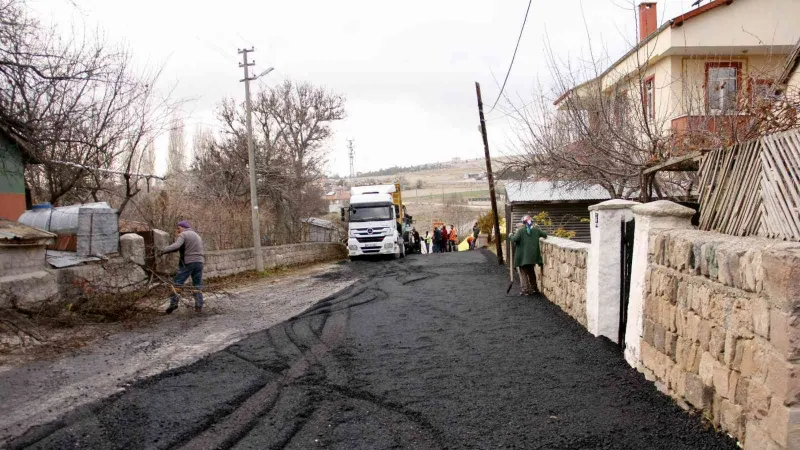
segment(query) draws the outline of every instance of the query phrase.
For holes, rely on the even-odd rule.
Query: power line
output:
[[[521,40],[526,24],[528,16],[532,2],[532,0],[529,0],[529,2],[518,38],[513,54],[509,67],[502,86],[498,95],[492,106],[487,114],[491,114],[498,102],[502,95],[514,63],[515,59]]]

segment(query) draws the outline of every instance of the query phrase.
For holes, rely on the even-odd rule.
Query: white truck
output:
[[[379,185],[352,187],[349,207],[341,209],[342,220],[348,221],[348,240],[347,244],[349,255],[351,260],[370,255],[390,255],[396,258],[403,258],[406,253],[406,246],[403,237],[403,233],[410,223],[411,218],[406,215],[402,199],[400,185],[397,183],[393,185]]]

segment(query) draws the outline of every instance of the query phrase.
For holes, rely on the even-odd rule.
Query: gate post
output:
[[[660,229],[692,229],[691,218],[695,214],[694,210],[666,200],[661,200],[632,207],[636,224],[633,253],[633,261],[630,284],[630,294],[627,319],[625,350],[624,355],[626,360],[633,368],[638,368],[641,361],[640,352],[640,345],[642,333],[647,269],[650,250],[649,234],[651,230]]]
[[[615,198],[589,207],[590,217],[591,245],[587,265],[587,330],[595,336],[604,336],[618,344],[620,314],[621,272],[623,263],[620,257],[621,231],[619,223],[633,219],[632,207],[640,203]]]

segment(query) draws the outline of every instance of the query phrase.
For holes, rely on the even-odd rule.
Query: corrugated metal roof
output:
[[[43,230],[25,225],[18,222],[0,219],[0,244],[5,245],[32,245],[30,244],[45,245],[55,241],[56,235]]]
[[[306,218],[303,222],[313,225],[328,229],[337,229],[336,225],[332,222],[324,219],[316,218]]]
[[[611,198],[607,190],[598,185],[582,186],[574,186],[547,181],[527,182],[519,182],[513,181],[507,183],[505,187],[507,195],[507,201],[510,203],[525,202],[554,202],[565,201],[598,200],[598,201],[607,200]]]

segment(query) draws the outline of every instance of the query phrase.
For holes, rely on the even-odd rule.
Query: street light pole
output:
[[[248,68],[254,65],[254,62],[248,62],[248,53],[255,51],[252,47],[251,49],[241,49],[238,53],[243,55],[243,62],[238,65],[244,69],[244,79],[239,81],[245,82],[247,143],[249,162],[250,189],[252,214],[253,246],[256,272],[264,272],[264,266],[261,248],[260,226],[255,164],[252,123],[252,112],[249,82],[257,77],[250,78]]]

